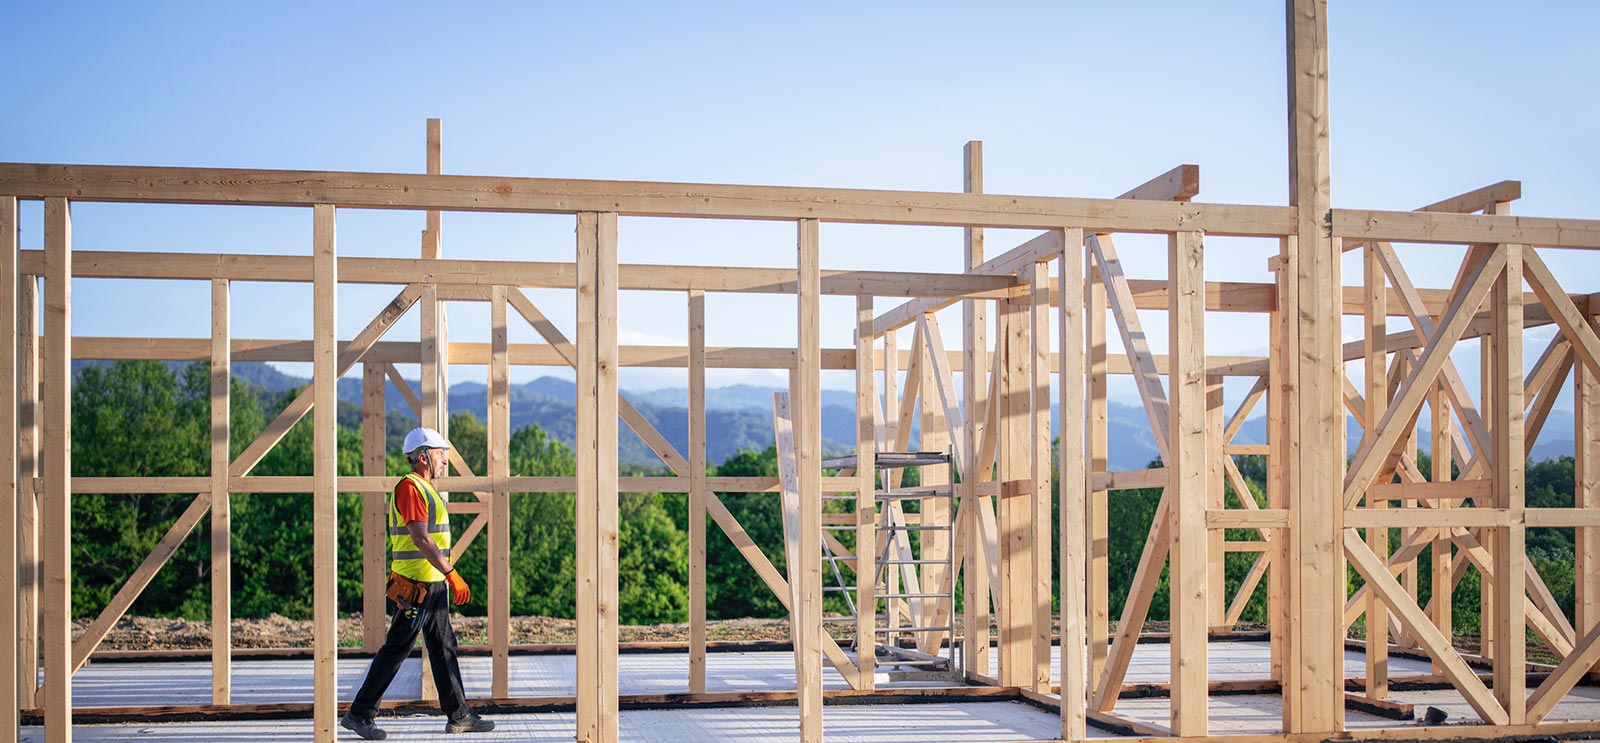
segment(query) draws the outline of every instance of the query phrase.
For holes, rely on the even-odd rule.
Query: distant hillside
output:
[[[771,396],[784,388],[741,384],[707,390],[708,460],[714,465],[741,451],[764,449],[772,444]],[[513,429],[533,422],[569,446],[575,442],[575,385],[571,380],[546,376],[509,388]],[[1142,469],[1159,456],[1143,407],[1113,400],[1108,405],[1109,459],[1113,470]],[[687,452],[687,390],[681,387],[640,391],[624,390],[624,396],[681,452]],[[855,427],[854,392],[823,389],[822,432],[826,454],[848,453],[854,449]],[[284,373],[263,362],[239,362],[232,367],[236,377],[260,389],[264,399],[279,398],[309,381]],[[1529,458],[1535,461],[1573,454],[1573,417],[1571,411],[1556,410],[1552,412]],[[451,412],[470,412],[481,420],[486,418],[487,390],[481,382],[463,382],[450,386]],[[625,464],[652,469],[664,467],[657,456],[634,434],[623,425],[618,454]],[[347,425],[357,425],[360,419],[361,379],[347,376],[339,381],[340,420]],[[417,417],[391,380],[386,383],[386,407],[390,415],[390,429],[413,425]],[[1265,443],[1265,417],[1259,415],[1243,424],[1235,440],[1239,443]],[[1348,420],[1348,453],[1353,454],[1363,433],[1354,419]],[[99,361],[74,361],[74,371],[88,365],[104,365]],[[1058,429],[1057,410],[1052,409],[1052,436]],[[913,421],[913,443],[920,427]],[[419,391],[419,384],[412,379],[411,390]],[[404,433],[390,430],[393,439]]]

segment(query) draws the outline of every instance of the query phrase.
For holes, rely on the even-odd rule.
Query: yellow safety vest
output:
[[[405,521],[400,514],[392,496],[387,517],[388,537],[391,554],[391,569],[396,573],[416,581],[427,582],[437,582],[445,580],[445,575],[425,559],[412,540]],[[402,481],[410,480],[417,488],[426,502],[428,517],[427,526],[429,534],[446,558],[451,556],[452,538],[446,501],[427,480],[413,473],[408,473]]]

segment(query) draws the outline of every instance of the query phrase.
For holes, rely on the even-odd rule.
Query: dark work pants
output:
[[[385,642],[373,659],[367,675],[350,708],[352,716],[370,719],[375,716],[378,704],[405,658],[409,655],[419,634],[424,635],[441,708],[452,719],[461,719],[472,714],[465,698],[458,664],[456,640],[449,616],[449,590],[446,582],[430,583],[426,599],[413,616],[396,609]]]

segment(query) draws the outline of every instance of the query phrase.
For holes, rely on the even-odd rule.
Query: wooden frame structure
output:
[[[1291,206],[1197,204],[1198,169],[1184,165],[1112,200],[986,195],[980,142],[967,145],[963,194],[441,175],[438,122],[430,122],[427,175],[0,163],[0,312],[7,321],[0,371],[4,472],[0,525],[20,535],[4,565],[0,630],[19,639],[0,652],[10,738],[20,710],[38,710],[51,743],[71,740],[73,675],[185,536],[210,512],[215,617],[229,617],[228,493],[312,493],[315,517],[315,731],[320,742],[335,735],[336,492],[362,492],[368,649],[382,640],[384,382],[394,379],[421,420],[444,426],[449,365],[476,364],[489,368],[489,472],[475,475],[458,459],[440,489],[456,492],[452,510],[473,520],[456,548],[463,553],[487,530],[493,697],[508,703],[509,499],[519,493],[576,492],[577,522],[577,740],[617,740],[617,496],[622,491],[690,494],[690,702],[722,699],[706,692],[705,553],[709,517],[794,615],[801,739],[820,741],[826,697],[895,693],[875,688],[870,626],[860,627],[853,657],[822,631],[821,526],[839,517],[858,528],[857,574],[872,576],[874,511],[824,515],[823,495],[872,491],[873,474],[820,470],[820,372],[856,370],[858,451],[906,451],[915,417],[923,449],[950,447],[959,475],[957,509],[912,514],[956,525],[955,572],[929,564],[890,573],[905,586],[962,583],[962,650],[970,681],[1060,709],[1063,739],[1083,740],[1087,724],[1119,724],[1145,738],[1208,736],[1207,637],[1230,628],[1259,586],[1268,593],[1273,672],[1259,687],[1283,696],[1282,740],[1320,740],[1343,730],[1346,703],[1382,704],[1388,694],[1390,647],[1422,650],[1488,726],[1398,732],[1408,738],[1597,733],[1600,721],[1545,721],[1554,706],[1600,662],[1600,295],[1569,294],[1540,256],[1551,249],[1600,249],[1600,222],[1509,216],[1520,186],[1509,181],[1409,212],[1334,210],[1329,199],[1326,2],[1288,0]],[[212,361],[212,474],[200,478],[75,478],[70,475],[70,361],[84,358]],[[717,492],[778,492],[777,479],[706,476],[705,371],[723,367],[791,370],[801,553],[815,557],[780,573],[719,500]],[[309,257],[98,252],[73,248],[70,204],[95,201],[311,208],[315,233]],[[81,639],[71,638],[69,508],[75,494],[192,492],[195,499]],[[796,269],[619,265],[618,220],[638,216],[793,221]],[[200,340],[73,337],[71,278],[204,280],[212,285],[212,337]],[[578,375],[576,476],[525,477],[509,472],[507,374],[511,364],[572,366]],[[822,221],[962,227],[966,273],[827,271],[818,259]],[[552,213],[576,218],[573,263],[446,259],[441,251],[441,211]],[[335,407],[335,380],[362,366],[364,474],[336,476],[334,418],[315,419],[316,470],[310,477],[253,477],[250,470],[306,414]],[[1135,725],[1114,713],[1162,568],[1169,565],[1172,600],[1170,726]],[[314,383],[232,461],[226,411],[231,362],[312,361]],[[1523,460],[1569,374],[1577,394],[1576,508],[1529,508],[1523,493]],[[795,348],[707,348],[705,296],[718,291],[794,295],[800,340]],[[240,339],[229,334],[230,284],[239,281],[301,282],[312,285],[316,322],[312,340]],[[1115,490],[1161,486],[1161,502],[1115,634],[1108,618],[1107,508]],[[686,367],[690,382],[690,449],[680,453],[617,392],[621,366]],[[339,211],[400,208],[428,215],[419,258],[344,258],[335,245]],[[1165,468],[1112,472],[1107,465],[1107,378],[1132,375]],[[679,292],[689,307],[688,347],[621,346],[618,339],[618,291]],[[1469,567],[1483,576],[1492,617],[1481,660],[1452,648],[1449,599],[1417,604],[1418,570],[1447,588]],[[1522,548],[1527,528],[1577,528],[1577,616],[1566,618]],[[1273,241],[1272,282],[1206,282],[1205,236],[1240,236]],[[1208,311],[1264,314],[1275,351],[1270,357],[1207,356],[1203,324]],[[1420,290],[1409,280],[1399,249],[1442,242],[1471,246],[1452,287]],[[390,284],[398,293],[352,340],[335,338],[338,285]],[[1115,247],[1117,233],[1166,234],[1169,248],[1165,280],[1130,279]],[[658,453],[673,477],[618,477],[618,419]],[[449,341],[445,302],[488,302],[492,325],[489,345]],[[854,348],[820,347],[821,296],[856,297]],[[578,312],[574,338],[567,338],[523,292],[529,288],[572,289]],[[1366,678],[1349,694],[1343,671],[1346,626],[1366,614]],[[231,710],[229,630],[213,632],[213,713]],[[1487,374],[1475,400],[1449,356],[1465,338],[1479,338]],[[44,200],[43,251],[17,249],[18,200]],[[1234,550],[1258,555],[1237,597],[1223,601],[1222,560]],[[909,599],[885,605],[887,620],[949,618],[958,607]],[[1266,507],[1258,505],[1232,457],[1267,455]],[[1157,356],[1145,340],[1139,310],[1166,311],[1171,348]],[[1523,331],[1553,323],[1560,331],[1524,378]],[[1426,481],[1414,465],[1424,403],[1434,462],[1454,462]],[[1032,228],[1039,235],[990,258],[984,228]],[[421,342],[387,342],[381,336],[414,305],[422,316]],[[937,313],[960,303],[963,348],[947,352]],[[1234,444],[1247,415],[1265,406],[1268,444]],[[1562,660],[1552,668],[1526,663],[1525,626]],[[1254,385],[1230,416],[1223,407],[1222,378],[1251,377]],[[1050,405],[1061,409],[1058,492],[1051,492]],[[1342,457],[1346,408],[1367,430],[1348,466]],[[1340,257],[1358,249],[1364,269],[1359,284],[1344,285]],[[510,344],[513,315],[530,324],[543,343]],[[423,364],[420,396],[399,378],[394,363]],[[1341,345],[1343,316],[1364,317],[1365,339]],[[1051,572],[1060,570],[1062,623],[1052,632]],[[853,690],[822,692],[825,661]],[[865,579],[856,600],[874,616],[880,603]],[[1060,500],[1060,543],[1050,540],[1051,498]],[[1361,573],[1366,587],[1346,597],[1346,565]],[[1224,529],[1257,529],[1258,541],[1227,541]],[[1350,362],[1363,365],[1363,388],[1344,376]],[[1109,333],[1120,335],[1123,355],[1108,354]]]

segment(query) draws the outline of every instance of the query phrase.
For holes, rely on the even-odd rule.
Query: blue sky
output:
[[[1278,2],[1134,3],[476,4],[465,10],[439,4],[9,3],[0,160],[372,171],[422,171],[424,118],[443,118],[445,172],[959,191],[963,142],[984,139],[989,192],[1109,197],[1182,162],[1201,165],[1201,201],[1282,204],[1287,196],[1283,5]],[[1330,13],[1334,204],[1339,207],[1405,209],[1510,177],[1525,183],[1518,214],[1600,218],[1591,194],[1600,108],[1593,93],[1600,52],[1592,39],[1600,7],[1592,3],[1335,2]],[[75,245],[82,249],[309,254],[310,210],[84,204],[74,210]],[[792,266],[793,228],[784,224],[631,219],[621,227],[623,261]],[[74,331],[82,335],[201,337],[207,333],[207,286],[194,282],[77,282]],[[823,262],[829,268],[960,270],[959,230],[824,225]],[[563,260],[572,256],[571,217],[445,215],[447,256]],[[714,297],[708,306],[711,345],[783,345],[794,341],[793,304],[781,297]],[[234,335],[243,338],[310,337],[309,288],[243,283],[235,289]],[[421,214],[340,211],[340,251],[348,255],[416,255]],[[683,342],[686,322],[681,295],[626,293],[620,310],[624,342]],[[1265,281],[1269,241],[1208,239],[1207,276],[1214,280]],[[1265,353],[1265,321],[1251,316],[1208,319],[1208,348],[1214,354]],[[1402,249],[1418,284],[1441,287],[1453,277],[1459,248]],[[341,291],[340,336],[350,338],[394,291],[351,287]],[[1135,277],[1164,276],[1164,240],[1129,236],[1119,243]],[[837,297],[824,305],[824,345],[849,346],[853,300]],[[1554,253],[1547,258],[1575,291],[1600,290],[1582,256]],[[486,309],[452,305],[452,339],[486,340]],[[682,370],[627,370],[624,387],[682,386]],[[534,299],[563,327],[572,328],[571,293],[533,292]],[[24,246],[39,247],[39,208],[24,209]],[[780,380],[770,372],[724,372],[710,383]],[[1165,347],[1165,316],[1149,312],[1144,321],[1158,350]],[[1021,242],[1028,234],[990,231],[991,253]],[[416,321],[408,317],[391,337],[416,338]],[[1529,363],[1550,336],[1530,333]],[[1457,364],[1474,381],[1478,364],[1464,354]],[[848,374],[829,374],[825,386],[849,387]],[[479,370],[457,368],[454,379],[482,378]],[[519,369],[517,380],[560,371]],[[512,340],[534,340],[530,330],[514,326]],[[953,343],[959,328],[954,315],[944,323]]]

